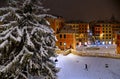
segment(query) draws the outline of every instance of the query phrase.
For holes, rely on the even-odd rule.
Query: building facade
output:
[[[117,54],[120,54],[120,32],[117,32],[116,35],[116,40],[117,50]]]
[[[98,42],[102,44],[112,44],[113,42],[113,38],[112,40],[113,36],[113,33],[111,24],[107,23],[97,23],[94,27],[94,33],[93,31],[95,38],[96,42]]]
[[[55,34],[58,40],[56,43],[57,46],[61,49],[65,49],[72,48],[76,49],[77,44],[78,45],[99,44],[116,44],[117,39],[116,32],[120,30],[120,23],[118,22],[104,22],[106,21],[99,22],[95,21],[95,23],[92,23],[92,27],[90,23],[84,22],[65,22],[63,18],[59,17],[57,18],[47,18],[50,23],[50,25],[53,29],[55,32]]]
[[[65,49],[63,50],[71,48],[76,49],[76,43],[75,34],[73,29],[70,29],[73,27],[69,26],[63,26],[63,27],[57,35],[58,42],[57,40],[56,45],[61,49]]]
[[[61,29],[64,24],[64,19],[60,17],[56,18],[51,18],[47,17],[46,19],[50,22],[50,26],[52,27],[55,32],[56,35]]]
[[[83,23],[78,22],[80,23],[66,23],[66,26],[71,26],[71,27],[73,30],[75,34],[76,44],[80,44],[80,43],[84,45],[84,44],[88,42],[88,37],[89,33],[88,35],[89,31],[89,23],[81,22]]]

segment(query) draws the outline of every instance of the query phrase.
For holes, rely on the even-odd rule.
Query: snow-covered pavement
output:
[[[112,59],[108,58],[92,57],[84,57],[78,56],[71,54],[70,54],[66,56],[60,55],[58,57],[58,61],[56,66],[61,68],[60,72],[58,74],[58,79],[120,79],[120,59]],[[85,69],[85,65],[86,63],[88,67],[88,71],[86,70]],[[108,64],[108,68],[106,68],[106,64]]]

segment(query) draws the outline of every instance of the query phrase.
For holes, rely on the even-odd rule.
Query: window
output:
[[[60,34],[60,38],[62,38],[62,34]]]
[[[60,42],[60,46],[62,46],[62,42]]]
[[[66,38],[66,35],[64,33],[64,38]]]
[[[57,29],[57,33],[59,31],[58,27]]]

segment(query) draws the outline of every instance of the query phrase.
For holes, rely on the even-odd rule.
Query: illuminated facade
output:
[[[107,23],[97,23],[94,27],[94,34],[96,41],[98,41],[103,44],[112,44],[113,43],[113,39],[111,38],[113,38],[113,34],[111,33],[113,33],[111,24]]]
[[[65,22],[63,18],[57,17],[59,18],[53,18],[55,19],[49,18],[47,18],[50,23],[50,25],[53,29],[55,32],[55,34],[58,40],[56,43],[57,46],[61,49],[76,48],[76,46],[80,44],[80,45],[95,44],[116,44],[117,37],[116,36],[116,31],[119,31],[120,29],[120,23],[118,22],[98,22],[96,21],[92,27],[90,24],[91,23],[83,22]],[[92,43],[93,41],[95,43]],[[92,39],[92,42],[91,41]]]
[[[76,42],[78,45],[80,41],[81,43],[82,44],[86,44],[84,43],[88,42],[88,37],[89,27],[89,23],[67,23],[66,26],[72,26],[70,27],[74,30]]]
[[[71,48],[76,49],[76,46],[80,44],[81,45],[85,45],[85,43],[88,43],[88,37],[89,23],[65,23],[63,27],[62,25],[61,31],[60,29],[59,33],[56,34],[58,41],[57,40],[56,45],[61,49],[66,49]]]
[[[100,42],[100,37],[102,37],[102,27],[100,25],[96,25],[95,24],[93,33],[96,40],[96,42]]]
[[[64,19],[60,17],[56,18],[51,18],[47,17],[46,19],[50,22],[50,26],[52,27],[55,32],[56,35],[58,32],[59,32],[62,27],[64,23]]]
[[[116,39],[117,41],[116,36],[116,34],[119,30],[120,32],[120,22],[116,23],[111,23],[112,28],[113,32],[112,35],[113,33],[113,44],[116,44]]]
[[[120,54],[120,32],[116,34],[117,38],[116,39],[117,49],[117,53]]]
[[[71,26],[63,26],[63,27],[57,35],[58,42],[57,40],[56,45],[61,49],[67,49],[71,48],[76,49],[76,43],[75,34],[73,29],[71,29]]]

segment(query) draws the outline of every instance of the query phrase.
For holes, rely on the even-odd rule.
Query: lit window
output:
[[[110,44],[112,44],[110,40],[109,43]]]
[[[103,46],[105,43],[106,42],[102,42]]]

